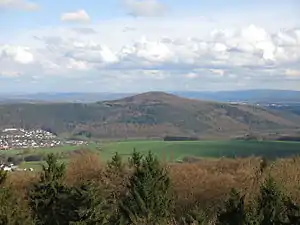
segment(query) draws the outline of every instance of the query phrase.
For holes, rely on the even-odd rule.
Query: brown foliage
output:
[[[104,165],[103,164],[100,160],[99,156],[95,153],[88,151],[81,151],[81,152],[77,154],[72,156],[67,168],[66,181],[69,184],[73,184],[80,183],[93,180],[94,181],[100,180],[103,174],[104,169]]]
[[[284,159],[280,159],[276,161],[268,168],[269,172],[275,179],[279,184],[283,185],[287,192],[298,202],[300,202],[300,157],[292,157],[294,158]]]
[[[215,213],[216,209],[221,206],[225,199],[226,199],[231,188],[235,188],[245,194],[248,202],[253,199],[256,195],[263,178],[270,174],[274,177],[278,184],[284,186],[294,199],[300,203],[300,157],[285,159],[279,159],[269,164],[265,170],[261,170],[262,162],[260,158],[229,159],[203,160],[194,163],[170,164],[166,165],[170,173],[172,183],[176,198],[176,213],[180,215],[190,209],[197,207],[211,213]],[[82,151],[72,157],[67,168],[66,183],[72,185],[81,183],[87,181],[93,181],[98,183],[113,196],[113,198],[117,201],[120,195],[126,191],[126,186],[131,170],[126,166],[117,172],[109,170],[107,166],[102,163],[97,154],[89,151]],[[26,194],[26,191],[30,184],[38,178],[37,173],[27,172],[15,172],[9,174],[6,185],[8,185],[18,193]],[[24,195],[19,196],[24,199]]]
[[[231,188],[237,188],[237,189],[247,193],[251,193],[255,192],[256,172],[259,167],[260,161],[258,158],[248,158],[244,159],[232,159],[204,160],[198,163],[186,164],[174,164],[170,166],[171,179],[177,196],[177,207],[180,212],[184,209],[192,208],[196,205],[210,211],[214,211],[216,206],[219,206],[226,198]]]
[[[29,186],[34,182],[38,180],[38,174],[34,172],[18,171],[20,172],[17,172],[9,173],[7,179],[5,183],[6,187],[8,187],[15,191],[24,197],[27,193]]]

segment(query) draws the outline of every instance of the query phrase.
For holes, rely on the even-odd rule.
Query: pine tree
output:
[[[80,206],[76,211],[80,217],[80,221],[69,223],[72,225],[109,225],[111,218],[115,212],[113,199],[110,198],[109,193],[106,193],[106,189],[101,189],[98,184],[95,184],[91,182],[91,183],[81,185],[80,187],[76,189],[77,194],[74,195],[77,202],[80,202]]]
[[[257,214],[257,218],[260,218],[260,225],[281,225],[286,219],[286,215],[284,214],[285,210],[285,204],[284,204],[286,196],[283,193],[279,188],[273,178],[269,176],[261,187],[260,190],[260,194],[258,199]]]
[[[238,193],[235,189],[231,189],[230,195],[229,199],[225,202],[225,206],[223,210],[218,214],[217,221],[216,225],[243,225],[247,224],[247,216],[246,218],[247,213],[245,209],[244,196],[241,196],[239,192]]]
[[[123,171],[124,167],[122,160],[122,158],[118,153],[117,151],[114,156],[112,158],[110,162],[107,163],[109,172],[115,173],[119,173]]]
[[[140,163],[136,162],[136,165],[141,165],[136,167],[134,172],[129,182],[128,189],[128,194],[121,201],[120,206],[121,220],[126,224],[163,224],[170,218],[173,204],[170,187],[170,179],[165,168],[161,166],[157,158],[155,157],[150,153],[145,158],[141,159]]]
[[[129,159],[129,163],[130,167],[136,167],[136,168],[141,166],[141,161],[143,157],[144,156],[140,153],[135,150],[137,149],[134,149],[132,155]]]
[[[205,213],[201,210],[197,208],[185,213],[185,215],[184,216],[180,218],[178,223],[181,225],[206,225],[208,224],[207,219]]]
[[[59,164],[57,160],[58,159],[54,154],[50,154],[47,158],[47,166],[43,166],[43,169],[41,173],[39,182],[35,183],[30,191],[29,196],[29,203],[34,215],[37,219],[37,225],[53,225],[57,224],[61,225],[68,224],[72,221],[78,221],[80,217],[77,212],[78,205],[79,203],[74,194],[74,190],[68,187],[63,184],[63,180],[65,172],[65,164]]]
[[[297,204],[292,201],[289,197],[285,204],[287,209],[286,213],[287,213],[288,222],[287,222],[283,224],[290,225],[300,225],[300,208]]]

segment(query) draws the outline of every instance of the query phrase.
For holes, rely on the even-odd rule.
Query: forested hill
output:
[[[66,133],[74,133],[82,131],[90,131],[94,136],[106,138],[115,137],[161,137],[167,135],[194,135],[198,136],[210,134],[215,135],[221,134],[230,136],[242,132],[251,130],[262,131],[273,131],[277,129],[296,129],[300,122],[300,116],[294,114],[290,112],[285,112],[244,105],[235,105],[205,101],[192,100],[161,92],[150,92],[112,101],[102,101],[95,103],[86,104],[78,103],[70,103],[10,104],[0,105],[0,128],[14,127],[35,128],[47,127],[59,134]]]

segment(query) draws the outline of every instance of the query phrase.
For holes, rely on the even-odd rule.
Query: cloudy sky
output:
[[[300,90],[300,0],[294,0],[141,0],[51,0],[0,0],[0,92],[68,92],[72,91],[83,92],[137,92],[157,90],[169,91],[176,90],[205,91],[264,88]]]

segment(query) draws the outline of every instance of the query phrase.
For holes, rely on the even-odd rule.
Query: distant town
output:
[[[30,130],[26,130],[22,128],[6,128],[0,132],[0,150],[18,149],[39,148],[48,148],[66,145],[79,145],[88,144],[84,141],[80,141],[74,140],[65,141],[60,139],[55,135],[47,131],[40,129]]]

